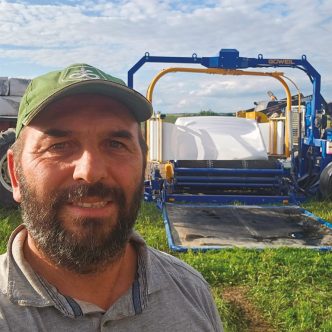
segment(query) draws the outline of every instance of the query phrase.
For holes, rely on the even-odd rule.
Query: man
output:
[[[32,80],[21,102],[16,131],[16,142],[8,153],[8,166],[11,178],[14,198],[21,206],[23,225],[14,231],[9,241],[7,253],[0,258],[0,331],[221,331],[222,327],[206,283],[200,274],[184,263],[171,256],[148,247],[140,237],[132,231],[141,201],[147,149],[140,130],[140,122],[147,120],[152,112],[151,104],[140,94],[126,86],[122,81],[86,64],[75,64],[61,71],[49,73]]]

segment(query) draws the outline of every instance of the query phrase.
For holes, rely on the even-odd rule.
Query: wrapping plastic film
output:
[[[199,116],[195,117],[181,117],[176,120],[175,124],[167,123],[163,123],[162,132],[162,161],[173,160],[267,160],[268,158],[263,138],[257,122],[249,119],[232,117],[212,116],[202,117]],[[160,141],[160,136],[156,138],[157,134],[156,127],[150,131],[150,159],[159,160],[156,142]]]
[[[18,78],[14,78],[0,77],[0,115],[5,116],[17,116],[20,101],[29,83],[29,79]]]

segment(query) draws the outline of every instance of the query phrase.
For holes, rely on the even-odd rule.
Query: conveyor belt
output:
[[[324,226],[314,217],[306,214],[305,210],[298,207],[288,207],[231,206],[191,205],[173,204],[165,204],[164,211],[165,222],[168,230],[169,241],[174,247],[193,248],[202,248],[212,246],[257,248],[286,246],[291,247],[318,248],[320,249],[330,247],[332,248],[332,230],[326,222]]]
[[[176,168],[221,168],[242,169],[273,169],[280,168],[280,164],[274,160],[178,160],[174,163]]]
[[[289,192],[288,174],[279,161],[273,160],[180,160],[174,162],[174,178],[171,183],[167,183],[167,194],[184,194],[235,195],[257,195],[282,196]]]

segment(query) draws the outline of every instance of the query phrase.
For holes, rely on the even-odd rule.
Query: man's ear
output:
[[[15,201],[19,203],[21,202],[21,198],[20,185],[17,174],[17,166],[15,162],[13,152],[10,148],[7,152],[7,164],[9,175],[10,175],[11,183],[13,191],[13,197]]]

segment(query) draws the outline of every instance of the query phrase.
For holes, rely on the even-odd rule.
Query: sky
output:
[[[220,50],[226,48],[237,49],[242,57],[256,58],[260,53],[266,58],[299,59],[304,55],[321,76],[322,94],[327,101],[332,101],[332,58],[330,49],[332,44],[332,0],[290,0],[286,1],[242,0],[130,0],[93,0],[82,1],[70,0],[48,1],[38,0],[24,1],[0,0],[0,76],[32,78],[46,72],[63,68],[74,63],[86,63],[96,66],[106,72],[127,81],[127,71],[147,52],[155,56],[170,56],[189,57],[195,53],[200,57],[216,57]],[[161,79],[157,85],[153,97],[154,110],[163,113],[196,112],[207,110],[218,112],[231,112],[252,107],[254,102],[268,99],[267,91],[272,91],[280,100],[285,94],[281,85],[272,78],[174,73]],[[173,66],[166,64],[145,64],[134,76],[134,88],[144,95],[151,80],[160,70]],[[305,95],[312,93],[312,87],[308,78],[303,72],[296,69],[285,70],[278,68],[294,81]],[[292,87],[292,94],[297,91]]]

